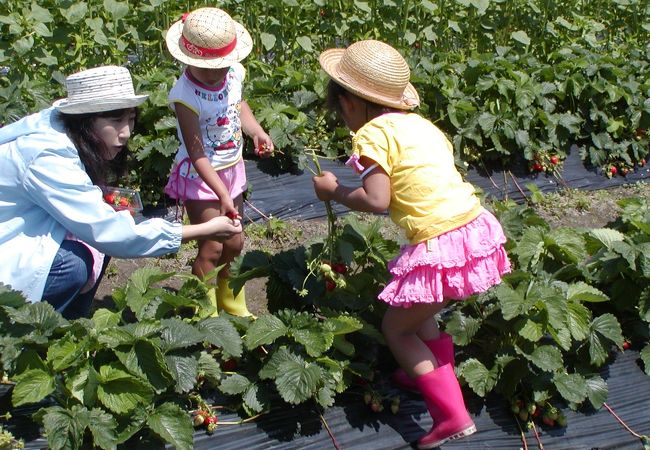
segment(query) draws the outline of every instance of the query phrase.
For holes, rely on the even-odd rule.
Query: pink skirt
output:
[[[192,164],[188,157],[179,164],[175,166],[163,191],[172,198],[179,200],[219,200],[217,195],[214,192],[203,180],[200,176],[191,177],[181,175],[181,170],[188,172],[191,165]],[[247,182],[244,162],[242,158],[238,163],[224,169],[217,170],[216,172],[229,192],[232,199],[236,198],[247,189]]]
[[[483,211],[477,218],[465,225],[424,242],[402,247],[400,254],[390,262],[388,268],[393,277],[377,298],[392,306],[409,307],[415,303],[427,303],[442,302],[448,299],[460,300],[484,291],[501,282],[501,276],[511,270],[510,263],[503,245],[506,241],[501,225],[489,211]]]

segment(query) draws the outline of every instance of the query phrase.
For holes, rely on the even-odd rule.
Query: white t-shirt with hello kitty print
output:
[[[242,157],[243,141],[240,118],[242,95],[242,87],[245,76],[245,69],[240,63],[236,63],[230,67],[222,84],[218,86],[207,86],[196,80],[186,69],[170,91],[168,99],[171,108],[175,109],[175,103],[181,103],[196,113],[199,121],[205,154],[215,169],[223,169],[238,163]],[[175,157],[174,168],[179,165],[179,175],[193,179],[199,177],[192,164],[180,164],[184,161],[188,161],[188,153],[179,127],[177,127],[178,138],[181,144]]]

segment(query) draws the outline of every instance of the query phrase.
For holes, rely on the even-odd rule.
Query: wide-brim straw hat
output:
[[[201,8],[187,14],[180,20],[174,23],[168,30],[165,38],[168,49],[172,56],[179,61],[188,65],[203,68],[224,68],[242,60],[251,52],[253,45],[251,37],[247,30],[240,24],[232,19],[229,14],[219,8]]]
[[[81,114],[102,112],[136,107],[141,104],[147,99],[149,95],[135,95],[132,79],[127,68],[116,66],[103,66],[86,70],[68,76],[65,83],[68,97],[54,102],[53,106],[58,110],[67,114]]]
[[[356,42],[344,49],[336,48],[323,51],[319,58],[320,65],[331,78],[347,90],[360,97],[378,104],[398,109],[408,110],[417,107],[420,103],[419,95],[414,87],[410,83],[410,68],[399,52],[389,45],[375,40],[365,40]]]

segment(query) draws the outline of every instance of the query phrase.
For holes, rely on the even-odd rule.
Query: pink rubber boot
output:
[[[434,425],[429,433],[418,439],[418,449],[431,449],[437,447],[450,440],[468,436],[476,432],[476,426],[466,410],[462,392],[452,366],[447,364],[421,376],[416,377],[414,381],[422,394],[428,409],[434,421]]]
[[[440,332],[439,338],[434,340],[423,341],[431,351],[435,357],[438,363],[438,366],[443,366],[447,364],[455,365],[454,356],[454,347],[452,338],[448,333]],[[398,368],[392,375],[391,378],[392,382],[398,387],[405,390],[417,391],[418,389],[414,380],[402,369]]]

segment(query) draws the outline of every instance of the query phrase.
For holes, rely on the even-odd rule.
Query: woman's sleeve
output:
[[[159,219],[152,219],[136,224],[129,211],[116,212],[113,208],[104,202],[100,188],[92,184],[74,150],[70,149],[45,150],[29,163],[22,182],[27,194],[35,205],[43,209],[62,225],[65,229],[101,252],[114,257],[127,258],[157,256],[178,251],[180,247],[182,235],[182,225]]]

